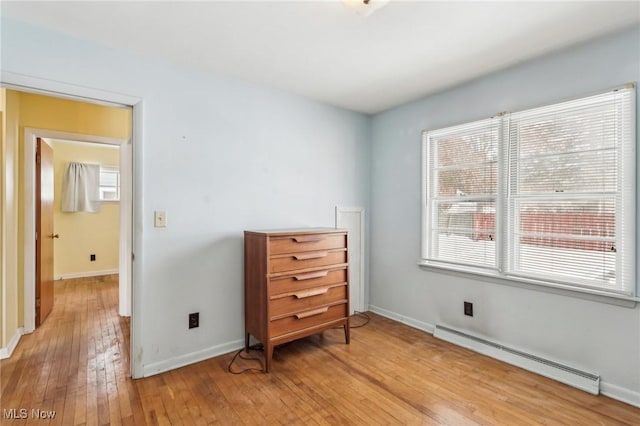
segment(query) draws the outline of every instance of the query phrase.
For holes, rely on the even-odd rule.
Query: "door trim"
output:
[[[60,139],[119,146],[121,187],[120,211],[119,250],[120,254],[119,261],[119,314],[123,316],[131,316],[131,259],[123,255],[132,252],[130,237],[131,219],[131,193],[130,189],[132,180],[131,171],[131,146],[128,139],[113,138],[57,131],[45,129],[24,128],[24,194],[25,198],[24,209],[25,227],[24,244],[24,333],[32,333],[35,329],[35,321],[36,313],[35,304],[36,282],[35,272],[36,262],[35,256],[36,204],[36,171],[35,162],[37,138],[46,139]]]
[[[142,100],[141,98],[119,93],[70,84],[62,82],[34,77],[9,71],[2,70],[0,73],[0,82],[3,87],[14,90],[51,96],[71,100],[87,102],[105,106],[110,106],[119,107],[126,106],[135,108],[141,106]],[[136,139],[141,136],[141,132],[138,136],[133,138]]]

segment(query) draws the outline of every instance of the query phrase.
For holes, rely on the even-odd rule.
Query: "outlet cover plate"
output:
[[[189,329],[195,328],[199,327],[199,312],[194,312],[196,313],[190,313],[189,316]]]
[[[464,315],[473,317],[473,303],[464,301]]]

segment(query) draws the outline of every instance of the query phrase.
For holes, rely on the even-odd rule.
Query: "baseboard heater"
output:
[[[598,375],[583,371],[552,361],[508,347],[490,341],[476,336],[440,325],[435,326],[434,337],[438,338],[488,356],[569,385],[595,395],[599,394],[600,379]]]

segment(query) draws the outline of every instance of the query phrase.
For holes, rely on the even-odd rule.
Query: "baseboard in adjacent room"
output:
[[[8,343],[7,347],[0,348],[0,359],[5,359],[10,357],[17,346],[21,337],[24,333],[23,327],[17,329],[14,335]]]
[[[244,340],[237,340],[231,342],[225,343],[175,357],[166,360],[143,365],[143,377],[147,377],[182,367],[202,361],[240,349],[244,347]]]
[[[100,276],[118,274],[120,270],[116,269],[103,270],[99,271],[91,271],[71,273],[67,274],[63,274],[56,276],[56,280],[72,279],[77,278],[82,278]]]

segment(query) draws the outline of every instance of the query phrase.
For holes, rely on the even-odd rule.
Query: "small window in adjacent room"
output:
[[[106,167],[100,166],[100,184],[99,188],[100,194],[100,201],[120,201],[120,175],[118,167]]]
[[[425,132],[423,142],[423,193],[422,264],[489,275],[502,278],[614,296],[635,297],[635,193],[635,143],[635,88],[625,87],[594,96],[514,113],[503,113],[491,119]]]

